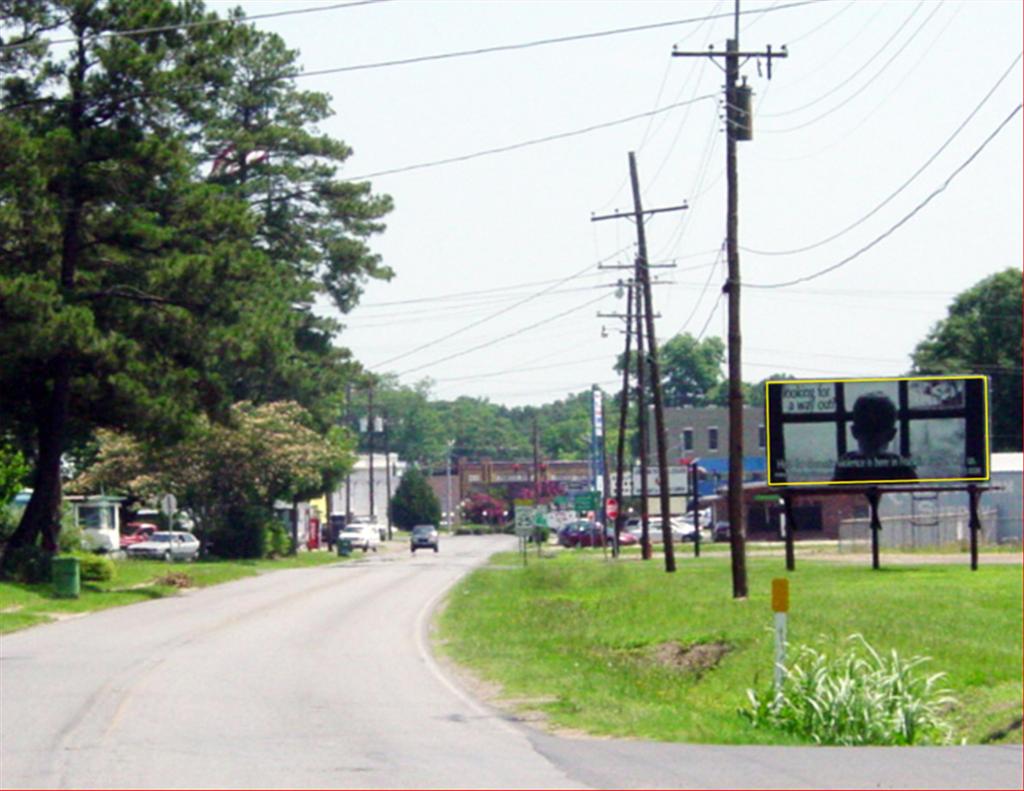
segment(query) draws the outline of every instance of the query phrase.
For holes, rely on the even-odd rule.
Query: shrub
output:
[[[942,715],[955,701],[946,690],[935,686],[946,674],[920,675],[916,669],[930,658],[917,656],[908,660],[900,657],[894,649],[886,657],[871,647],[861,635],[853,635],[849,640],[855,644],[848,652],[833,659],[809,646],[801,646],[793,663],[784,669],[783,681],[778,691],[770,689],[759,695],[753,690],[747,690],[750,706],[740,712],[757,727],[771,727],[827,745],[885,745],[948,744],[952,738],[952,729]]]
[[[112,559],[106,556],[89,553],[75,553],[74,556],[79,560],[80,568],[80,580],[85,581],[108,581],[114,578],[116,571],[116,567]]]
[[[250,506],[234,506],[228,510],[225,521],[210,532],[209,541],[212,553],[223,558],[260,558],[265,557],[274,550],[275,530],[278,529],[287,536],[285,529],[266,507]]]

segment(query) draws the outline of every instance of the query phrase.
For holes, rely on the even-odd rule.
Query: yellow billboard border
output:
[[[894,484],[909,485],[920,483],[948,483],[989,481],[991,477],[991,460],[988,391],[988,375],[968,374],[966,375],[929,375],[898,377],[868,377],[765,380],[764,398],[766,439],[765,457],[766,479],[768,486],[780,487],[813,486],[890,485]],[[979,379],[984,381],[983,397],[985,451],[985,476],[968,478],[939,478],[902,480],[771,482],[771,423],[769,413],[768,387],[772,384],[810,384],[860,382],[890,382],[913,381],[964,380]]]

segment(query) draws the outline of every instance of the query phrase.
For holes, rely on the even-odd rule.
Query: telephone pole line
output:
[[[725,58],[726,149],[727,187],[727,238],[728,278],[724,288],[728,296],[729,448],[728,511],[729,515],[733,590],[733,598],[747,598],[748,592],[745,559],[745,525],[743,521],[743,410],[740,315],[740,282],[738,236],[738,186],[736,142],[752,140],[751,103],[751,89],[744,83],[738,86],[740,59],[767,58],[767,76],[771,79],[773,58],[785,58],[788,54],[784,46],[781,52],[773,52],[770,45],[763,51],[740,51],[739,46],[739,0],[735,0],[733,38],[727,40],[726,51],[681,52],[673,49],[672,57],[704,57]]]
[[[650,375],[654,406],[656,439],[660,484],[659,489],[662,520],[662,533],[666,573],[676,571],[670,519],[671,510],[663,402],[659,366],[650,275],[646,244],[645,216],[689,208],[685,203],[678,206],[644,210],[641,200],[635,153],[630,151],[628,156],[634,208],[633,212],[592,217],[592,221],[626,217],[631,217],[636,225],[638,252],[634,277],[637,297],[638,399],[641,452],[641,490],[643,527],[642,540],[644,558],[651,556],[648,531],[648,495],[646,482],[647,424],[643,395],[646,384],[644,374],[644,334],[646,334],[646,351],[651,370]]]

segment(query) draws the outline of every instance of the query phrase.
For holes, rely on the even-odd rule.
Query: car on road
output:
[[[371,550],[376,552],[380,544],[380,536],[376,524],[364,522],[348,524],[340,530],[338,536],[338,543],[348,540],[353,549],[360,549],[365,553]]]
[[[439,540],[437,528],[431,524],[421,524],[413,526],[410,536],[410,551],[415,553],[416,549],[431,548],[436,553],[439,549]]]
[[[589,533],[594,530],[599,530],[599,527],[593,522],[584,520],[570,522],[559,528],[556,535],[557,542],[560,546],[568,548],[581,546],[582,536]]]
[[[126,524],[120,534],[120,549],[125,550],[130,546],[140,543],[149,539],[152,535],[160,529],[158,525],[148,522],[134,521]]]
[[[730,523],[725,521],[719,521],[714,523],[712,530],[712,540],[716,542],[726,542],[731,540]]]
[[[129,558],[144,558],[169,560],[192,560],[199,555],[200,543],[195,536],[184,531],[155,531],[146,540],[130,545],[126,551]]]

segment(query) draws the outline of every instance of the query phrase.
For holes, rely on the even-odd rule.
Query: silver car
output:
[[[431,524],[424,524],[420,525],[415,525],[412,529],[410,539],[410,549],[414,554],[417,548],[432,548],[435,553],[438,552],[439,546],[438,532],[435,526]]]
[[[129,558],[142,558],[161,559],[166,561],[175,560],[192,560],[198,555],[200,548],[200,542],[192,534],[182,531],[155,531],[147,540],[129,546],[126,551]]]

